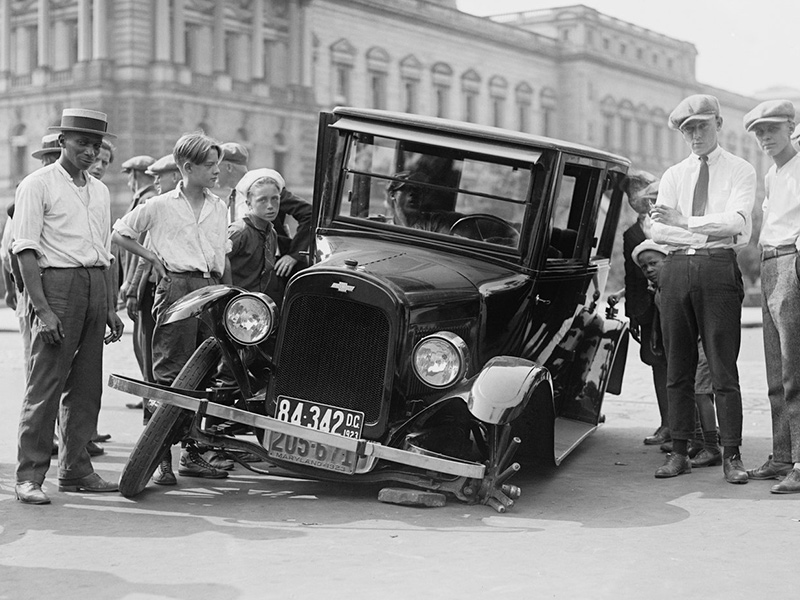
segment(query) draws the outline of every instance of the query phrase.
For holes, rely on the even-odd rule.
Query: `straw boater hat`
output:
[[[59,134],[55,133],[44,135],[41,141],[42,147],[31,154],[33,158],[41,160],[42,157],[47,154],[61,154],[61,148],[58,140]]]
[[[48,127],[49,129],[63,132],[66,131],[75,131],[96,134],[105,137],[116,137],[116,135],[112,134],[107,131],[107,115],[102,112],[87,109],[73,108],[65,108],[62,112],[61,121],[60,125]]]

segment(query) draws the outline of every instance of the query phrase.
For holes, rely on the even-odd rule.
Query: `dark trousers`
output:
[[[201,321],[193,317],[168,324],[164,322],[167,309],[186,294],[209,285],[219,284],[218,278],[205,278],[190,274],[170,273],[171,282],[163,279],[156,285],[153,307],[153,315],[155,322],[152,343],[153,374],[156,383],[167,385],[171,384],[196,349],[212,333]]]
[[[733,250],[716,252],[711,255],[697,255],[670,254],[665,260],[659,279],[661,291],[661,323],[667,357],[670,429],[673,439],[690,440],[695,427],[695,377],[698,361],[698,334],[701,339],[708,361],[720,430],[722,446],[740,446],[742,431],[742,405],[737,365],[741,334],[741,303],[744,296],[742,278]]]
[[[92,473],[93,469],[86,446],[95,432],[102,394],[103,341],[107,320],[108,302],[103,268],[80,268],[54,269],[44,269],[41,276],[44,293],[50,307],[61,321],[64,337],[59,345],[42,342],[32,309],[28,314],[32,334],[30,358],[28,362],[27,384],[19,423],[17,481],[42,483],[50,464],[54,428],[57,416],[59,421],[59,479],[81,478]]]

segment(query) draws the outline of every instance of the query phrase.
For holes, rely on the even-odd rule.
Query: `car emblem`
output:
[[[341,281],[339,282],[333,283],[330,287],[340,292],[345,293],[353,291],[356,287],[345,282]]]

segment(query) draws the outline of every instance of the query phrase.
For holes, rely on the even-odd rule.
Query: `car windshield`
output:
[[[377,224],[381,227],[400,228],[462,238],[509,248],[518,248],[533,168],[530,163],[480,155],[471,152],[364,134],[352,134],[347,152],[343,185],[336,218],[340,220],[357,220],[362,224]]]

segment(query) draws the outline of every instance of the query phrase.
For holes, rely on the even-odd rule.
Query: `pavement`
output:
[[[742,310],[742,328],[761,327],[762,323],[761,307],[744,307]],[[0,332],[19,331],[18,321],[13,310],[7,307],[4,307],[0,309]],[[125,327],[124,332],[129,335],[133,330],[133,324],[123,309],[119,313]],[[621,314],[624,312],[622,308],[620,310]]]

